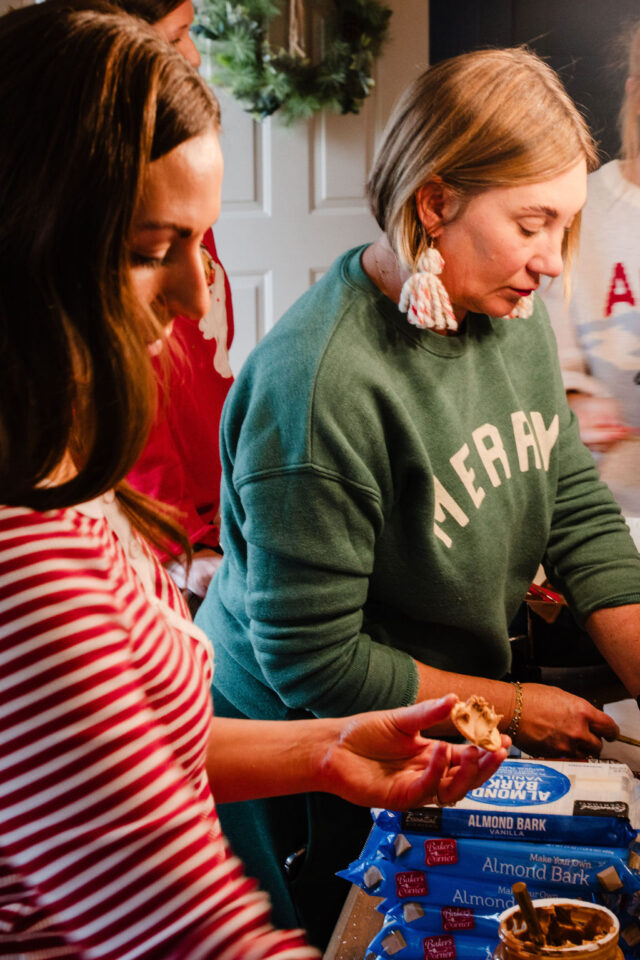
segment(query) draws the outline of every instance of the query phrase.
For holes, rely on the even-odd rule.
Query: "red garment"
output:
[[[285,954],[287,960],[312,960],[318,956],[298,931],[275,931],[269,922],[269,902],[231,853],[222,834],[204,768],[211,735],[211,658],[208,640],[189,619],[181,595],[165,570],[131,529],[110,495],[77,507],[42,513],[21,507],[0,507],[0,916],[0,956],[37,960],[138,958],[142,960],[258,960]]]
[[[144,452],[127,478],[134,487],[162,502],[178,508],[182,512],[181,521],[191,542],[216,547],[219,542],[219,497],[221,472],[218,435],[222,408],[233,379],[227,355],[233,338],[233,313],[229,281],[218,259],[212,231],[208,230],[202,241],[211,292],[211,306],[206,316],[198,322],[184,317],[175,318],[169,338],[172,354],[167,386],[163,382],[160,359],[153,357],[160,386],[159,409]]]

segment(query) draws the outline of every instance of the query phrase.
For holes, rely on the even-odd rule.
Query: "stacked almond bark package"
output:
[[[497,945],[499,915],[515,903],[511,885],[524,880],[532,899],[559,897],[602,903],[614,911],[620,922],[620,946],[626,957],[640,957],[640,846],[636,838],[640,823],[640,785],[626,765],[612,762],[549,761],[507,758],[493,778],[452,807],[429,806],[403,813],[387,810],[372,810],[374,825],[361,856],[340,874],[374,896],[384,898],[378,909],[384,913],[384,926],[368,947],[367,957],[400,960],[489,959]]]

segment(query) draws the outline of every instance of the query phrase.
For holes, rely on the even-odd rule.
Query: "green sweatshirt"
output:
[[[601,482],[565,400],[553,333],[540,300],[531,319],[501,320],[470,314],[456,337],[415,328],[364,274],[359,248],[347,253],[290,309],[250,356],[228,397],[222,419],[222,541],[225,557],[196,619],[213,640],[216,654],[215,686],[240,710],[251,717],[282,718],[301,708],[323,717],[408,704],[415,701],[419,680],[413,659],[456,672],[499,678],[510,668],[508,628],[541,561],[581,621],[597,608],[640,601],[640,559],[616,503]]]

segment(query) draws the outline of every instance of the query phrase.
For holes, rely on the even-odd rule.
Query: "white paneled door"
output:
[[[363,187],[378,139],[398,94],[428,63],[428,0],[385,0],[393,10],[388,43],[376,65],[376,86],[359,115],[322,114],[293,127],[285,127],[276,116],[258,124],[223,90],[218,90],[222,108],[222,143],[225,160],[222,213],[214,231],[219,254],[230,276],[237,330],[230,360],[236,374],[248,353],[288,307],[314,282],[343,250],[375,238],[379,231],[368,210]]]

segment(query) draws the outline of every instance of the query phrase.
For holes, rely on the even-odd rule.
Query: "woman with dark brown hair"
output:
[[[423,739],[419,731],[447,715],[454,697],[404,710],[300,724],[256,723],[212,718],[209,688],[213,671],[210,644],[190,620],[180,593],[140,534],[162,546],[185,539],[169,513],[122,483],[142,448],[154,409],[155,376],[148,351],[177,313],[199,318],[209,299],[199,244],[219,212],[222,171],[216,99],[191,66],[142,23],[99,4],[85,12],[54,1],[0,17],[0,504],[0,954],[34,958],[182,960],[284,956],[301,960],[315,956],[300,930],[276,931],[269,922],[268,902],[231,853],[219,826],[209,781],[222,801],[319,788],[367,805],[411,806],[429,799],[451,802],[491,774],[505,756]]]

